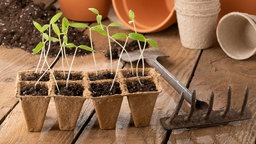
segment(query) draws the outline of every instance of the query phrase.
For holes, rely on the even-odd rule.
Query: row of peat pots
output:
[[[61,71],[55,71],[47,72],[42,77],[42,73],[36,73],[33,71],[24,71],[19,73],[17,77],[16,97],[20,100],[27,125],[28,131],[41,131],[45,118],[50,100],[52,97],[54,99],[57,115],[59,127],[60,130],[74,130],[85,100],[92,100],[96,112],[99,125],[101,129],[115,129],[116,124],[124,96],[127,96],[131,112],[135,127],[141,127],[149,125],[157,97],[161,90],[158,80],[159,75],[153,68],[147,68],[143,70],[139,69],[136,74],[134,69],[124,69],[112,72],[109,70],[102,70],[95,72],[89,72],[75,71],[71,72],[68,84],[66,78],[69,72]],[[39,83],[37,80],[41,77]]]

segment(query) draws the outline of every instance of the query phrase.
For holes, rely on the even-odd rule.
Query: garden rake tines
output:
[[[144,59],[148,65],[155,68],[168,83],[181,95],[180,100],[176,108],[176,109],[171,117],[166,117],[161,119],[161,123],[165,129],[193,128],[200,127],[205,127],[218,125],[223,124],[234,121],[238,121],[247,119],[251,118],[250,110],[246,109],[246,105],[248,98],[249,90],[247,86],[246,90],[243,105],[240,112],[230,109],[231,103],[231,88],[229,88],[226,109],[223,111],[214,111],[212,110],[214,98],[214,93],[212,93],[209,104],[204,101],[199,101],[201,100],[196,99],[196,95],[195,91],[192,93],[171,73],[162,65],[157,61],[157,57],[166,57],[166,55],[157,49],[149,48],[144,51]],[[139,50],[134,50],[136,51],[129,52],[129,55],[124,53],[121,57],[123,61],[127,62],[134,61],[139,61],[141,54]],[[191,105],[191,109],[189,115],[178,115],[182,104],[185,100]]]
[[[243,103],[241,108],[240,111],[238,110],[231,109],[231,87],[228,88],[227,101],[226,106],[224,110],[219,110],[215,111],[211,108],[213,108],[214,98],[214,94],[212,91],[209,102],[209,107],[206,109],[197,109],[196,106],[196,93],[197,92],[193,91],[192,96],[192,100],[189,114],[178,115],[181,108],[182,104],[184,100],[184,94],[182,91],[180,99],[173,113],[170,117],[167,117],[161,118],[161,124],[165,129],[170,130],[186,128],[195,128],[210,127],[214,126],[227,124],[230,122],[239,121],[243,120],[250,119],[252,115],[248,107],[246,107],[247,101],[248,101],[249,91],[248,87],[246,87]]]

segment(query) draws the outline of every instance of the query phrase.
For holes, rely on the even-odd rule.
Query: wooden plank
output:
[[[232,87],[232,107],[238,109],[241,107],[244,93],[245,86],[248,84],[250,88],[250,95],[248,105],[253,113],[252,119],[245,121],[232,123],[228,125],[202,129],[186,131],[177,131],[172,134],[170,138],[169,143],[191,143],[191,141],[195,143],[229,143],[236,144],[247,143],[254,144],[256,139],[256,106],[255,104],[256,100],[255,95],[256,71],[255,62],[256,58],[255,56],[247,60],[241,61],[237,61],[232,59],[225,55],[223,51],[217,46],[214,48],[204,50],[201,57],[197,68],[195,74],[191,83],[191,89],[196,89],[198,94],[201,99],[208,101],[209,97],[211,91],[214,91],[216,95],[214,105],[214,109],[223,109],[225,106],[227,91],[227,87],[230,86]]]
[[[126,97],[124,100],[122,105],[121,110],[115,130],[100,130],[96,119],[95,115],[90,122],[84,130],[76,143],[141,143],[161,143],[165,139],[166,131],[161,127],[159,119],[170,114],[173,110],[175,106],[174,97],[178,97],[176,93],[164,80],[161,80],[163,85],[164,89],[159,96],[157,100],[151,121],[150,126],[142,128],[136,128],[131,124],[130,119],[130,111]],[[200,53],[200,50],[191,50],[182,48],[179,39],[178,35],[177,26],[174,26],[169,29],[158,33],[147,35],[158,42],[161,52],[162,51],[167,55],[171,57],[167,58],[160,58],[159,61],[180,80],[185,84],[187,84]]]
[[[0,123],[6,115],[14,106],[17,102],[18,101],[15,97],[15,91],[14,91],[16,80],[16,76],[18,72],[18,71],[25,70],[30,70],[35,69],[36,66],[39,58],[39,55],[33,55],[26,52],[20,49],[16,48],[11,49],[7,49],[3,47],[0,47],[0,68],[1,66],[0,75],[0,87],[1,91],[0,92],[0,100],[1,98],[0,105]]]
[[[19,103],[17,106],[7,117],[5,121],[2,124],[0,128],[0,143],[17,143],[21,144],[36,143],[56,144],[71,143],[78,132],[92,112],[90,101],[85,102],[76,127],[74,131],[60,131],[58,128],[57,119],[57,115],[54,102],[51,100],[46,117],[46,119],[43,128],[41,132],[28,132],[26,126],[24,117],[21,109],[21,105]]]

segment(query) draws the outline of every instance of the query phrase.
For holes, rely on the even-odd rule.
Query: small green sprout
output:
[[[38,23],[34,21],[33,20],[33,24],[37,30],[41,33],[42,39],[42,41],[38,43],[34,49],[33,50],[33,54],[38,54],[41,50],[41,54],[36,71],[36,73],[41,62],[42,56],[45,59],[42,65],[41,70],[43,69],[45,63],[47,66],[47,68],[41,76],[36,83],[37,84],[46,72],[49,70],[52,72],[51,68],[52,66],[57,60],[60,54],[61,54],[62,66],[65,76],[64,63],[64,59],[65,59],[67,66],[69,70],[68,76],[66,82],[66,86],[68,86],[68,83],[70,76],[75,57],[78,49],[86,50],[87,51],[94,52],[93,48],[89,47],[90,46],[82,45],[76,46],[75,44],[71,43],[68,42],[68,33],[69,27],[80,28],[88,28],[90,27],[86,24],[82,23],[70,23],[67,18],[63,17],[61,23],[61,28],[59,27],[57,23],[60,19],[62,15],[62,13],[56,13],[50,20],[49,24],[48,24],[42,26]],[[59,51],[57,55],[51,64],[47,63],[47,58],[49,51],[51,47],[51,42],[58,42],[60,47]],[[67,58],[66,49],[67,47],[68,49],[75,48],[75,51],[70,65]],[[51,29],[57,36],[57,38],[51,36]],[[59,92],[59,89],[55,77],[54,80],[56,84],[57,89]],[[48,45],[48,47],[47,52],[45,49],[46,45]]]

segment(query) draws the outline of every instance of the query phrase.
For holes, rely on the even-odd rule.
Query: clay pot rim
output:
[[[152,27],[150,26],[151,27],[144,25],[143,26],[140,22],[139,27],[137,24],[137,29],[136,27],[137,32],[144,33],[157,32],[162,30],[166,28],[171,25],[171,24],[176,22],[176,17],[174,5],[168,16],[160,23],[159,24]],[[117,6],[115,1],[117,0],[112,0],[112,4],[116,14],[121,22],[127,27],[132,30],[134,30],[134,29],[128,22],[124,20],[122,14],[121,16],[117,9],[119,9],[121,8]],[[128,13],[126,13],[127,18],[128,17]],[[119,0],[122,1],[123,3],[123,0]]]
[[[256,32],[256,22],[251,18],[249,14],[245,13],[237,12],[231,12],[227,14],[222,17],[219,22],[216,32],[217,36],[217,39],[219,43],[222,50],[230,57],[237,60],[244,60],[249,58],[255,54],[256,52],[256,47],[253,49],[251,53],[246,56],[240,57],[235,56],[230,53],[230,50],[225,50],[227,49],[223,46],[222,41],[219,37],[220,36],[218,36],[220,32],[219,28],[220,30],[220,24],[232,15],[235,16],[239,16],[239,17],[244,19],[248,21],[246,22],[249,22]]]

